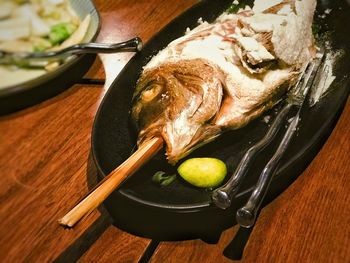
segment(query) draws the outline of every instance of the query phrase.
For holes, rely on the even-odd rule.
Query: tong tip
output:
[[[215,190],[212,195],[212,200],[216,206],[217,206],[222,209],[226,209],[231,206],[231,199],[229,195],[226,192],[219,189],[217,190]]]
[[[236,220],[239,225],[245,228],[251,228],[254,224],[256,219],[256,215],[251,211],[249,210],[244,207],[239,209],[238,210],[236,216]]]
[[[143,47],[143,42],[141,38],[137,37],[135,39],[136,47],[137,51],[141,51]]]

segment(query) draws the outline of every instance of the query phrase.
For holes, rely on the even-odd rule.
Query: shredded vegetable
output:
[[[88,15],[81,21],[79,17],[74,12],[68,0],[0,0],[0,51],[11,52],[42,52],[62,49],[68,46],[82,42],[88,30],[90,21],[90,15]],[[29,69],[27,64],[18,64],[14,65],[0,65],[1,78],[6,78],[0,86],[18,83],[19,79],[23,76],[31,76],[36,74],[23,74],[24,70],[36,70],[38,69]],[[48,62],[40,64],[42,69],[47,71],[53,70],[59,66],[61,62]],[[17,77],[15,73],[16,67],[19,74]],[[43,74],[42,70],[37,74]],[[27,77],[22,79],[27,81]]]

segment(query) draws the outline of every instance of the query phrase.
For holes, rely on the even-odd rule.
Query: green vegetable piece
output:
[[[155,173],[152,178],[152,181],[162,186],[167,186],[171,184],[171,183],[175,181],[176,177],[175,173],[174,175],[167,176],[164,171],[159,171]]]
[[[227,168],[224,162],[218,159],[214,158],[193,158],[187,160],[181,164],[178,168],[178,172],[183,179],[189,183],[197,187],[206,188],[214,188],[222,183],[227,173]]]
[[[53,46],[61,43],[72,35],[72,33],[76,30],[76,26],[74,24],[68,23],[59,23],[61,24],[57,24],[51,27],[49,35],[49,40]]]
[[[161,179],[162,181],[163,176],[165,176],[165,172],[161,171],[159,171],[155,173],[152,178],[152,181],[156,183],[160,183]]]

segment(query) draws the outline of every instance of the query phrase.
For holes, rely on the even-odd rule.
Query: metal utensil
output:
[[[108,44],[104,43],[83,43],[74,45],[57,51],[39,52],[32,53],[30,52],[10,52],[0,51],[0,64],[28,64],[46,61],[58,60],[69,56],[74,55],[88,53],[105,53],[128,52],[136,52],[141,50],[143,45],[142,40],[138,37],[134,38],[124,42]]]
[[[264,137],[259,141],[247,150],[234,173],[226,184],[214,190],[212,195],[212,199],[215,205],[223,209],[230,207],[232,200],[237,193],[243,181],[252,162],[260,151],[262,151],[265,147],[271,143],[277,133],[280,129],[284,120],[294,104],[293,101],[297,101],[296,98],[299,90],[303,88],[299,87],[305,83],[302,81],[308,67],[305,67],[300,76],[297,82],[293,88],[289,93],[286,103],[283,107],[278,114]]]
[[[309,64],[303,71],[296,84],[291,91],[290,91],[286,100],[286,104],[282,108],[264,137],[258,142],[249,148],[241,160],[237,168],[229,181],[223,186],[218,188],[214,191],[212,195],[212,199],[215,205],[223,209],[230,207],[232,200],[238,191],[246,175],[251,163],[260,151],[264,149],[272,141],[279,130],[288,113],[290,112],[294,105],[299,105],[304,95],[305,89],[307,82],[305,79],[309,79],[311,75],[312,71]]]
[[[237,193],[249,169],[252,162],[260,151],[264,149],[273,139],[279,130],[282,125],[281,124],[285,119],[290,110],[291,106],[290,104],[286,104],[281,110],[277,116],[266,134],[262,139],[247,150],[240,162],[234,173],[228,182],[224,185],[214,190],[212,194],[212,200],[216,206],[225,209],[231,206],[232,200]]]
[[[323,53],[322,59],[318,59],[311,62],[308,66],[299,89],[294,91],[297,92],[288,97],[288,103],[296,108],[297,112],[290,123],[276,151],[261,173],[258,181],[249,199],[245,205],[237,211],[236,218],[237,222],[243,227],[249,228],[253,226],[256,220],[256,217],[263,200],[268,190],[277,167],[283,155],[286,151],[297,129],[300,119],[300,113],[306,100],[308,94],[312,86],[317,85],[317,84],[323,71],[319,71],[325,60],[325,56]]]

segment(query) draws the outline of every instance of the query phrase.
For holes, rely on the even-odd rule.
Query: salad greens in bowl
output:
[[[100,28],[100,20],[99,15],[92,1],[87,0],[0,0],[0,51],[5,52],[42,52],[55,51],[80,43],[86,43],[95,40]],[[0,69],[0,100],[7,96],[20,93],[25,90],[32,89],[38,86],[46,84],[70,68],[85,56],[85,55],[67,57],[59,60],[52,60],[21,64],[21,63],[0,64]],[[16,101],[11,101],[11,108],[16,108]],[[3,105],[0,108],[0,112],[4,112]],[[51,85],[47,85],[47,89],[51,89]],[[26,99],[22,98],[21,104]]]

